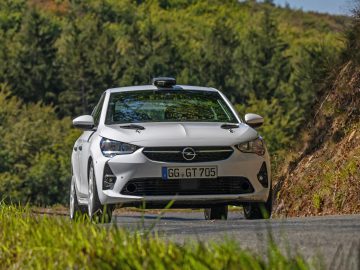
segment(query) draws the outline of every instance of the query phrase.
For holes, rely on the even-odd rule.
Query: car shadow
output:
[[[117,215],[113,217],[117,217],[115,218],[120,219],[123,217],[127,219],[142,220],[140,219],[151,220],[156,220],[158,219],[170,221],[195,221],[204,220],[204,218],[200,218],[195,217],[191,218],[185,217],[179,217],[155,215],[139,215],[135,216],[121,215]]]

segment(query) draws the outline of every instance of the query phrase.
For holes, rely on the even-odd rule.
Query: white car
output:
[[[130,206],[152,208],[163,208],[172,203],[172,207],[185,208],[204,208],[205,219],[227,219],[228,205],[242,205],[246,219],[270,218],[272,208],[270,160],[264,141],[255,129],[263,123],[263,118],[255,114],[245,114],[245,122],[240,119],[227,98],[219,91],[213,88],[182,85],[177,85],[174,78],[153,78],[153,85],[113,88],[104,92],[91,115],[83,115],[73,120],[73,126],[85,130],[75,143],[72,154],[72,177],[70,195],[70,218],[72,219],[80,213],[89,215],[92,220],[110,221],[115,206],[122,207]]]

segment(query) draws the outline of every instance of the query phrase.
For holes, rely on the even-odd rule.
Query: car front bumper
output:
[[[96,159],[95,166],[95,171],[99,197],[102,204],[121,204],[125,205],[142,204],[166,205],[168,202],[173,201],[182,206],[187,206],[195,208],[199,205],[223,203],[235,204],[245,202],[264,202],[268,199],[271,182],[270,162],[268,152],[263,156],[259,156],[255,154],[243,153],[235,149],[233,154],[227,159],[213,162],[185,163],[161,162],[149,160],[142,152],[142,149],[139,149],[131,155],[119,155],[112,158],[101,157]],[[125,195],[121,193],[125,185],[132,179],[160,179],[162,176],[162,167],[176,167],[179,166],[194,167],[213,166],[217,166],[218,177],[242,177],[247,179],[253,188],[250,193],[232,194],[208,194],[180,195],[168,194],[170,195],[141,196]],[[107,163],[111,170],[116,177],[116,181],[112,189],[103,190],[103,186],[104,168]],[[269,185],[265,188],[258,179],[258,174],[264,161],[266,165]],[[208,181],[217,181],[216,177],[215,179],[208,179]]]

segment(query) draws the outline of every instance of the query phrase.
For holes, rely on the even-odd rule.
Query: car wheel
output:
[[[87,210],[85,206],[79,205],[76,191],[75,184],[75,179],[73,175],[72,177],[70,189],[70,194],[69,209],[70,219],[73,220],[74,220],[83,215],[87,213]]]
[[[245,203],[243,206],[244,215],[246,219],[268,219],[271,217],[272,209],[272,190],[270,190],[270,193],[268,199],[265,203]]]
[[[204,215],[206,220],[218,220],[222,219],[223,220],[227,220],[228,212],[228,206],[226,205],[222,206],[216,206],[209,208],[204,209]]]
[[[106,223],[111,222],[113,207],[112,205],[102,205],[99,199],[98,194],[93,164],[90,164],[89,174],[88,185],[88,214],[90,218],[91,221],[98,223]]]

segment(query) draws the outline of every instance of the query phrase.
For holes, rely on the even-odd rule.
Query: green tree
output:
[[[72,3],[70,7],[69,18],[65,23],[63,33],[57,44],[59,51],[58,58],[61,65],[60,71],[65,90],[60,95],[59,109],[62,115],[73,115],[90,113],[93,106],[97,101],[100,95],[105,89],[114,85],[113,70],[113,65],[117,56],[114,37],[109,34],[109,30],[106,23],[101,20],[107,18],[101,13],[101,9],[93,12],[89,12],[86,3]]]
[[[237,67],[238,76],[240,79],[239,84],[241,103],[238,107],[241,112],[251,112],[261,114],[265,119],[265,126],[259,130],[267,140],[270,151],[274,154],[278,154],[290,147],[294,137],[304,119],[304,109],[302,101],[297,91],[302,91],[302,88],[297,88],[292,77],[294,71],[288,52],[289,44],[283,41],[279,33],[277,25],[272,16],[268,8],[266,8],[262,18],[258,29],[253,28],[248,33],[238,51],[237,59],[239,59]]]
[[[11,48],[8,47],[9,66],[4,74],[4,81],[10,85],[14,94],[19,96],[27,102],[43,101],[47,103],[57,103],[57,95],[60,91],[61,85],[58,75],[58,67],[55,60],[57,51],[54,44],[60,33],[60,28],[57,22],[34,8],[30,8],[25,12],[21,27],[12,40],[11,44]]]
[[[277,98],[271,98],[270,100],[258,99],[252,94],[248,99],[247,105],[241,104],[236,105],[236,109],[241,115],[245,115],[247,113],[257,113],[264,117],[264,125],[257,130],[266,141],[267,146],[271,154],[273,162],[273,167],[276,167],[284,158],[289,148],[294,143],[295,132],[301,124],[304,118],[299,117],[298,108],[294,107],[291,109],[286,109]]]
[[[156,17],[156,12],[160,9],[158,2],[144,3],[139,10],[139,14],[134,15],[130,24],[118,31],[117,38],[120,41],[118,45],[121,53],[118,57],[117,66],[117,80],[119,85],[146,84],[150,83],[152,78],[158,76],[177,76],[185,66],[176,45],[170,36],[168,28],[160,23]]]
[[[71,129],[71,122],[69,118],[58,120],[55,112],[52,107],[41,105],[40,103],[32,104],[25,104],[17,98],[12,96],[9,90],[5,85],[1,85],[0,98],[0,134],[1,138],[0,145],[0,200],[6,199],[15,202],[21,202],[25,203],[29,201],[33,203],[45,205],[50,205],[58,202],[65,203],[67,196],[69,181],[71,174],[70,159],[71,149],[75,139],[79,134],[78,130]]]
[[[238,78],[240,78],[238,87],[239,91],[243,95],[243,99],[238,101],[243,101],[249,94],[254,93],[256,98],[269,100],[274,97],[281,99],[283,95],[284,86],[289,84],[292,69],[290,59],[287,55],[287,51],[289,44],[283,41],[280,36],[276,23],[272,17],[269,9],[265,9],[258,29],[253,28],[249,32],[243,39],[243,41],[237,50],[237,56],[238,62],[236,66]]]
[[[26,7],[26,0],[16,0],[12,1],[8,0],[6,1],[0,1],[0,82],[5,82],[8,77],[8,74],[10,70],[11,51],[14,51],[13,46],[13,38],[20,28],[23,15],[25,11]]]
[[[311,111],[312,107],[315,103],[321,89],[324,89],[325,78],[330,74],[332,68],[338,60],[339,52],[337,48],[324,44],[315,43],[302,47],[299,51],[299,61],[295,64],[295,68],[292,77],[292,81],[295,88],[297,102],[303,109],[303,110],[307,117]]]
[[[234,69],[235,62],[234,53],[234,48],[238,48],[239,44],[238,36],[234,31],[232,26],[223,14],[223,17],[217,18],[213,26],[207,35],[201,51],[202,56],[199,62],[201,65],[201,69],[197,71],[199,77],[202,78],[200,83],[204,85],[209,85],[217,88],[223,91],[230,96],[234,97],[237,93],[237,78]]]

